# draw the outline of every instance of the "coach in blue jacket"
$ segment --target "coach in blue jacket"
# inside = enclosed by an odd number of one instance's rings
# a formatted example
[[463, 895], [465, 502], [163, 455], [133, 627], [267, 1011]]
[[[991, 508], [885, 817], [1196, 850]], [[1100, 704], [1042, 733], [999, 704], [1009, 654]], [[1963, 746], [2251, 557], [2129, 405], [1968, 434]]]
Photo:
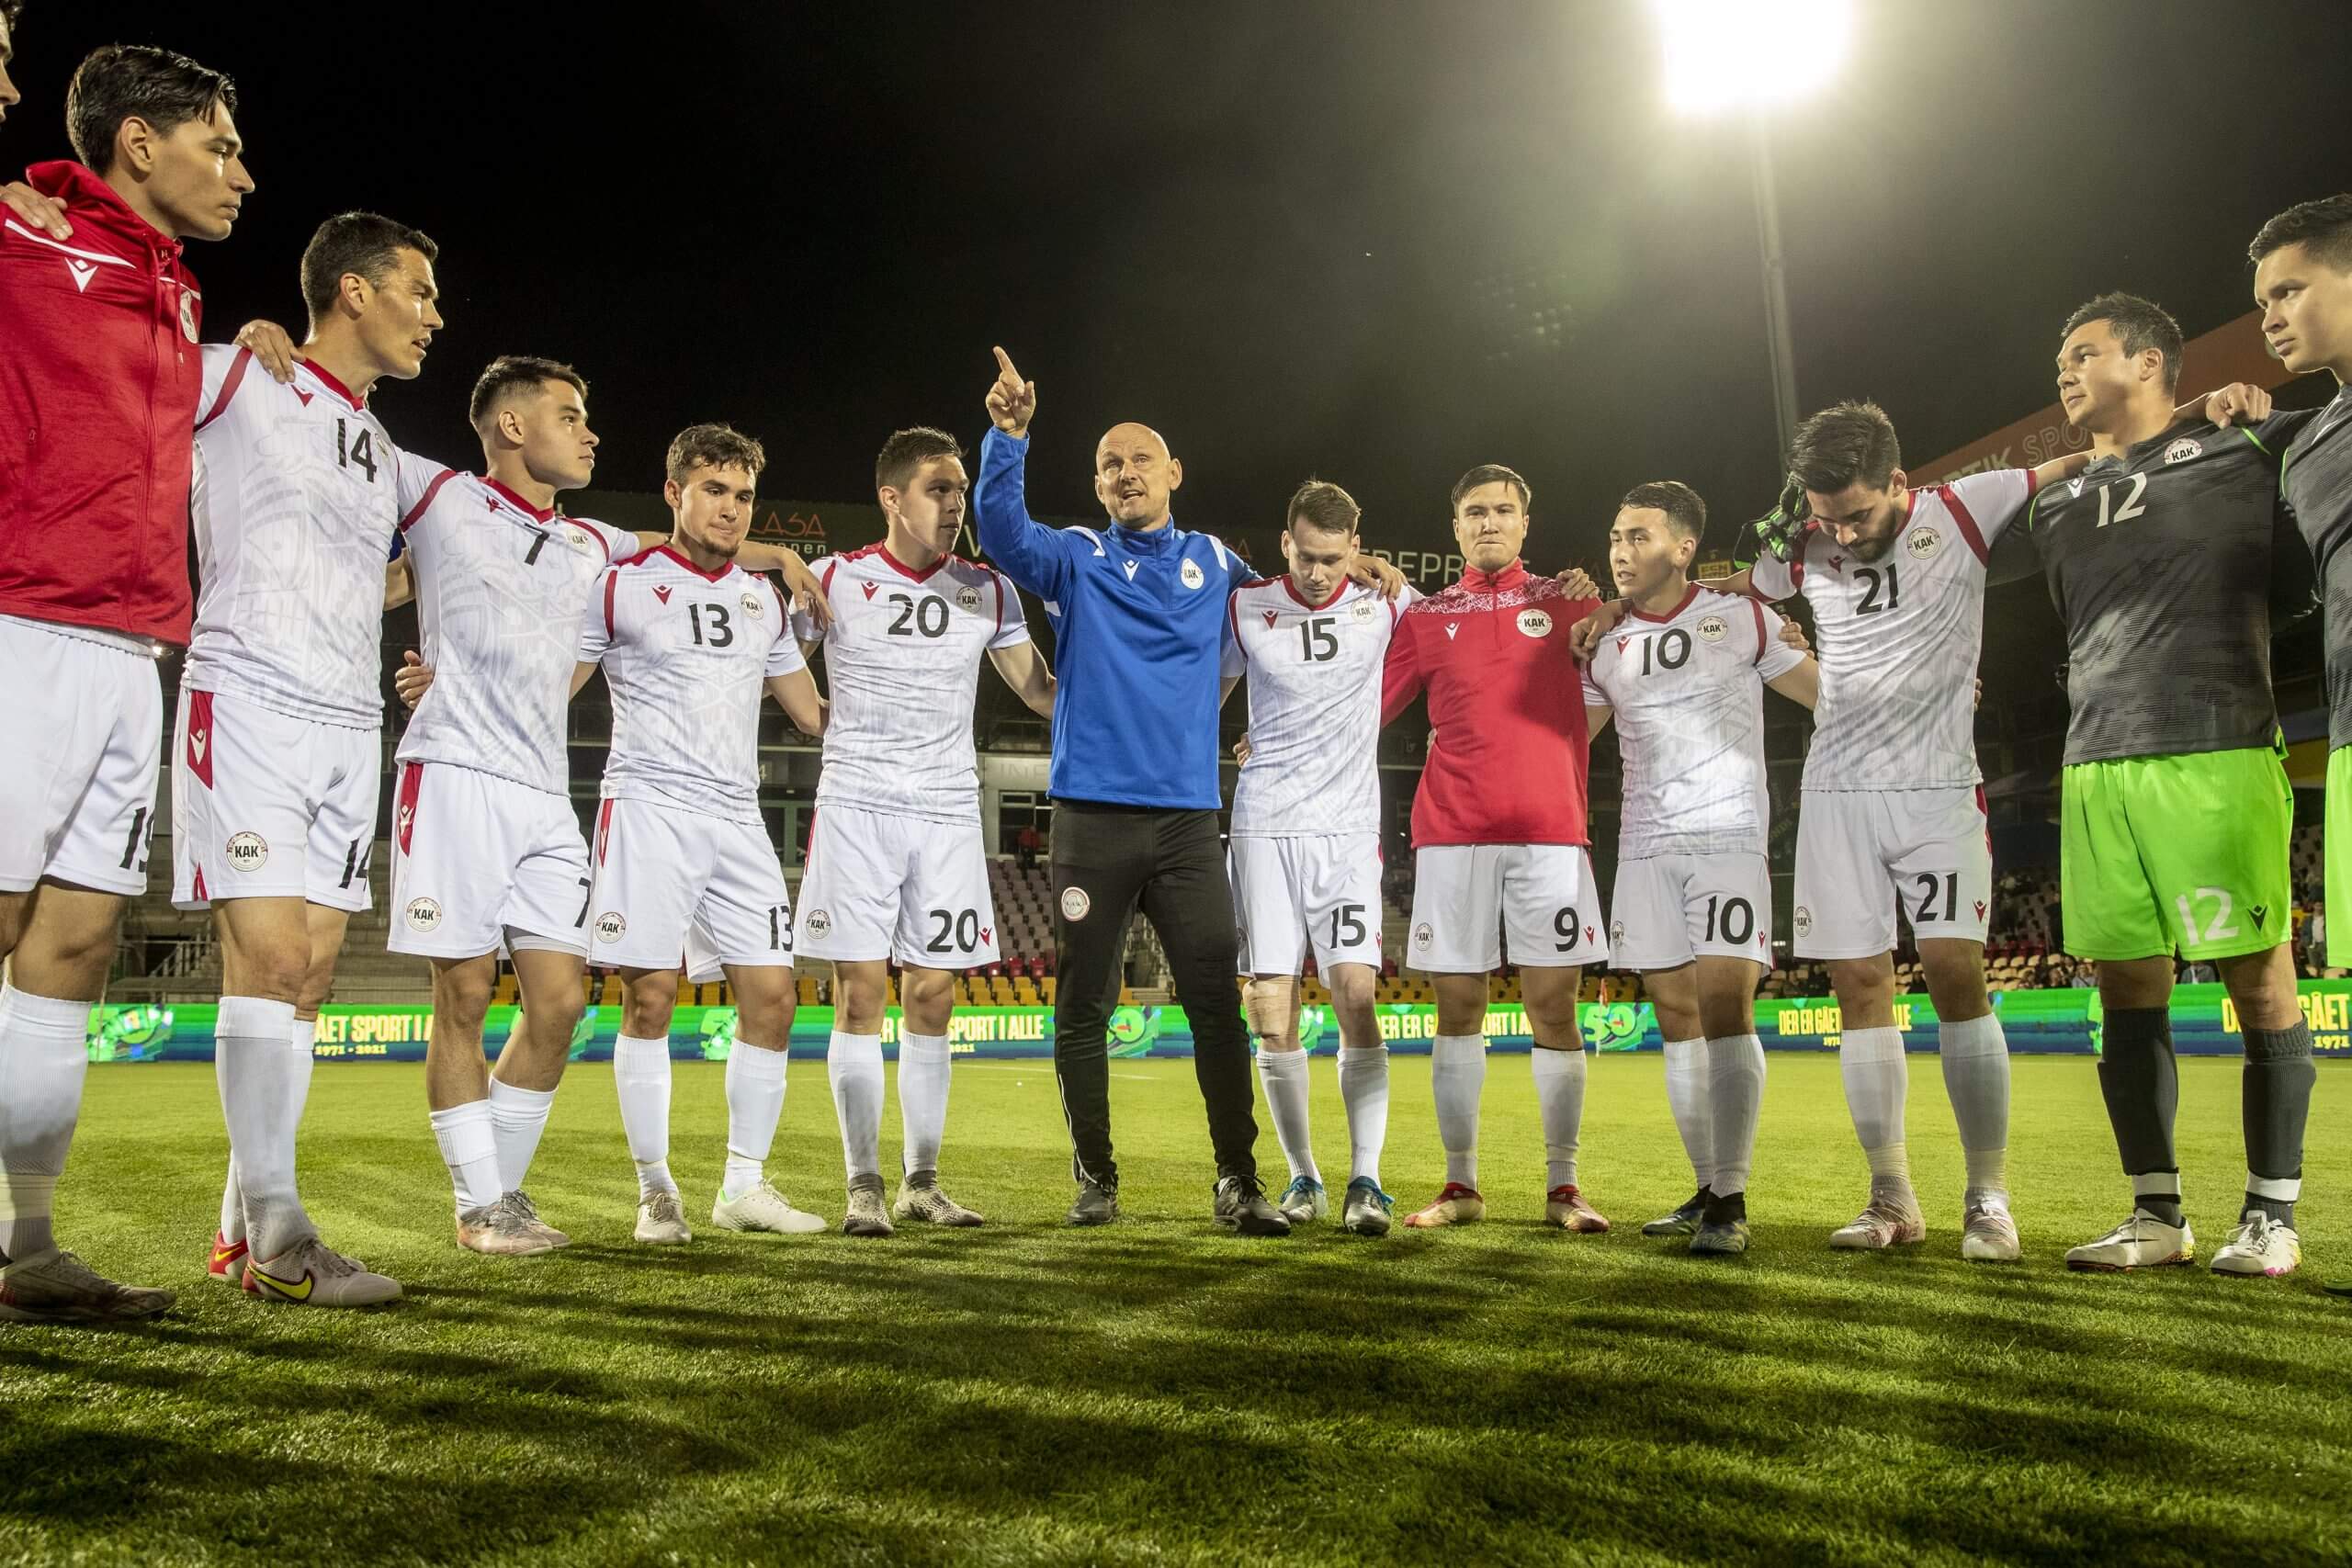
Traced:
[[1118, 997], [1125, 934], [1137, 904], [1159, 933], [1194, 1037], [1194, 1062], [1217, 1164], [1216, 1223], [1249, 1235], [1287, 1235], [1289, 1223], [1266, 1198], [1254, 1164], [1253, 1086], [1236, 987], [1238, 936], [1218, 822], [1219, 656], [1229, 592], [1256, 573], [1215, 537], [1174, 526], [1169, 504], [1182, 468], [1148, 426], [1123, 423], [1103, 434], [1095, 455], [1094, 487], [1109, 525], [1057, 529], [1035, 523], [1025, 510], [1023, 475], [1036, 391], [998, 348], [999, 378], [985, 400], [994, 426], [983, 439], [972, 500], [981, 548], [1022, 588], [1041, 600], [1056, 631], [1057, 676], [1049, 790], [1057, 804], [1050, 850], [1058, 948], [1055, 1060], [1080, 1189], [1069, 1223], [1102, 1224], [1117, 1217], [1117, 1175], [1110, 1134], [1106, 1026]]

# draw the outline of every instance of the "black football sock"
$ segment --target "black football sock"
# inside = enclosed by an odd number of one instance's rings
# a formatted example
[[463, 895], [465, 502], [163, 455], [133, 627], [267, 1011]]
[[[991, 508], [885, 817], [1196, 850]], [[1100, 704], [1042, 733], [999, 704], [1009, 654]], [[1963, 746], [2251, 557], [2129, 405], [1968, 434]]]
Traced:
[[2249, 1178], [2244, 1209], [2265, 1213], [2278, 1224], [2292, 1227], [2301, 1173], [2305, 1129], [2316, 1073], [2309, 1028], [2301, 1020], [2282, 1031], [2244, 1030], [2245, 1056], [2242, 1082], [2242, 1114]]
[[2134, 1178], [2136, 1205], [2171, 1226], [2183, 1224], [2173, 1132], [2178, 1095], [2177, 1074], [2167, 1008], [2109, 1010], [2105, 1016], [2103, 1046], [2098, 1066], [2100, 1085], [2125, 1173]]

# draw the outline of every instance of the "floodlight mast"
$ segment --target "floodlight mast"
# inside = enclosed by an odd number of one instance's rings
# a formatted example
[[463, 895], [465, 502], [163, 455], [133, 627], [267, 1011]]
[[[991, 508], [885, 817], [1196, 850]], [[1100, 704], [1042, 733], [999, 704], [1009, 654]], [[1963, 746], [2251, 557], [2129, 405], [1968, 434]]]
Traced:
[[1679, 112], [1701, 114], [1737, 108], [1747, 121], [1752, 193], [1757, 214], [1768, 348], [1780, 450], [1785, 454], [1792, 441], [1798, 416], [1785, 265], [1769, 134], [1769, 110], [1821, 85], [1840, 65], [1853, 26], [1851, 0], [1655, 0], [1665, 48], [1667, 96]]

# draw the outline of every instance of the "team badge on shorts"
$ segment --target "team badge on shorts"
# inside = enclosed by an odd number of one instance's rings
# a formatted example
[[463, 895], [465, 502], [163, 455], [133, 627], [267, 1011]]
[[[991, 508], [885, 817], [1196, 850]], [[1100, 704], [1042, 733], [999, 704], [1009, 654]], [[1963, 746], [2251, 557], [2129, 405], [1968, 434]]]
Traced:
[[1710, 614], [1697, 623], [1696, 631], [1699, 637], [1710, 644], [1721, 641], [1727, 633], [1728, 625], [1723, 616]]
[[1196, 562], [1188, 558], [1183, 561], [1180, 572], [1181, 581], [1188, 590], [1199, 590], [1205, 581], [1202, 570]]
[[980, 596], [977, 588], [968, 583], [960, 588], [956, 595], [956, 602], [961, 608], [967, 612], [977, 612], [980, 604]]
[[437, 929], [443, 917], [440, 906], [432, 897], [421, 897], [410, 901], [404, 912], [406, 922], [411, 929], [421, 933], [428, 933]]
[[1794, 933], [1798, 938], [1809, 937], [1813, 925], [1813, 918], [1808, 908], [1799, 905], [1793, 911], [1793, 926]]
[[595, 935], [599, 941], [609, 943], [619, 941], [627, 931], [626, 919], [618, 911], [609, 911], [598, 915], [594, 927]]
[[1530, 608], [1521, 612], [1516, 620], [1517, 630], [1529, 637], [1539, 638], [1548, 636], [1553, 626], [1552, 616], [1541, 610]]
[[269, 850], [266, 840], [258, 834], [244, 830], [230, 837], [225, 847], [227, 858], [232, 868], [243, 873], [257, 872], [266, 865], [269, 856]]
[[1924, 559], [1935, 555], [1941, 543], [1941, 536], [1934, 528], [1923, 526], [1910, 530], [1906, 536], [1905, 549], [1914, 559]]
[[1091, 897], [1082, 887], [1072, 886], [1064, 890], [1059, 900], [1060, 912], [1066, 919], [1073, 921], [1082, 919], [1091, 910]]
[[1422, 922], [1416, 927], [1413, 932], [1413, 942], [1416, 948], [1424, 949], [1428, 948], [1433, 941], [1433, 930], [1430, 923]]
[[802, 922], [802, 929], [809, 937], [821, 940], [830, 932], [831, 923], [828, 913], [820, 908], [810, 912]]
[[741, 599], [741, 606], [746, 614], [757, 617], [763, 613], [763, 604], [756, 594], [747, 592]]
[[1623, 921], [1620, 919], [1612, 922], [1611, 930], [1611, 940], [1613, 946], [1622, 948], [1624, 941], [1624, 927]]
[[2188, 460], [2201, 455], [2203, 450], [2201, 444], [2194, 438], [2183, 437], [2167, 446], [2163, 461], [2168, 465]]

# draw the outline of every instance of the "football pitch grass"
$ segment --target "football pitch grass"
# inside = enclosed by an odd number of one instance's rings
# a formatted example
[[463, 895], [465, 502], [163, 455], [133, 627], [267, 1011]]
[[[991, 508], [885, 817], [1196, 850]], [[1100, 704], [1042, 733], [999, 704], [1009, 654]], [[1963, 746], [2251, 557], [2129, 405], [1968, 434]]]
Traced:
[[[447, 1183], [425, 1125], [420, 1067], [338, 1063], [317, 1072], [302, 1140], [303, 1187], [331, 1241], [402, 1280], [409, 1296], [391, 1310], [342, 1314], [264, 1304], [201, 1277], [225, 1150], [209, 1067], [162, 1065], [95, 1069], [60, 1211], [64, 1241], [118, 1276], [180, 1289], [177, 1311], [139, 1331], [0, 1326], [0, 1562], [356, 1562], [1203, 1563], [2344, 1562], [2352, 1552], [2352, 1305], [2316, 1288], [2352, 1270], [2342, 1105], [2352, 1070], [2323, 1064], [2304, 1201], [2305, 1272], [2284, 1280], [2220, 1279], [2200, 1267], [2125, 1277], [2068, 1275], [2061, 1256], [2127, 1209], [2089, 1059], [2018, 1058], [2011, 1168], [2028, 1261], [1993, 1268], [1958, 1259], [1959, 1155], [1935, 1060], [1913, 1057], [1909, 1133], [1930, 1239], [1894, 1256], [1830, 1254], [1823, 1241], [1865, 1195], [1833, 1056], [1773, 1055], [1754, 1188], [1755, 1249], [1741, 1260], [1701, 1260], [1636, 1233], [1689, 1187], [1655, 1055], [1594, 1060], [1581, 1176], [1615, 1232], [1580, 1238], [1541, 1228], [1542, 1150], [1524, 1057], [1495, 1057], [1485, 1094], [1485, 1224], [1368, 1242], [1316, 1224], [1282, 1242], [1214, 1232], [1203, 1111], [1187, 1062], [1114, 1063], [1125, 1220], [1106, 1231], [1065, 1230], [1067, 1151], [1049, 1063], [959, 1061], [944, 1166], [950, 1191], [989, 1215], [986, 1229], [876, 1239], [732, 1237], [705, 1224], [725, 1136], [721, 1068], [678, 1065], [673, 1157], [697, 1238], [675, 1250], [632, 1244], [634, 1189], [606, 1065], [574, 1065], [531, 1184], [572, 1247], [538, 1259], [481, 1259], [454, 1249]], [[2222, 1239], [2243, 1177], [2235, 1061], [2183, 1059], [2180, 1148], [2201, 1256]], [[795, 1200], [839, 1223], [842, 1171], [822, 1063], [796, 1061], [771, 1177]], [[1397, 1057], [1385, 1177], [1402, 1214], [1441, 1183], [1426, 1058]], [[1347, 1156], [1332, 1062], [1313, 1063], [1316, 1130], [1336, 1201]], [[1263, 1130], [1259, 1153], [1277, 1186], [1281, 1156]]]

